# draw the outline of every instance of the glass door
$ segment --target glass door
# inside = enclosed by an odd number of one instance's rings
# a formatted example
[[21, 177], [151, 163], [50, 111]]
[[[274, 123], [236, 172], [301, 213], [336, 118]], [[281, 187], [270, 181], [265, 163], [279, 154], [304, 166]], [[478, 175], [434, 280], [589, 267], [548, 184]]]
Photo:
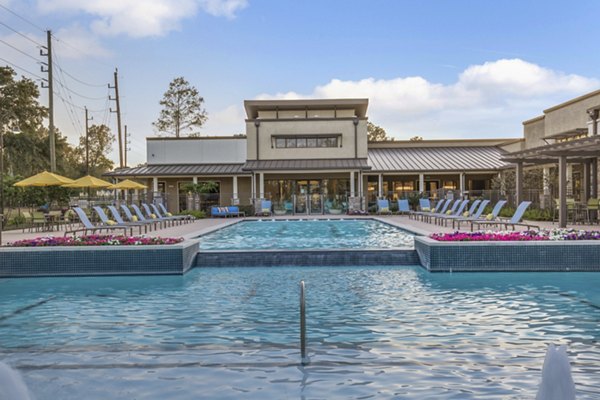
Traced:
[[295, 214], [308, 214], [308, 202], [309, 182], [306, 180], [298, 180], [296, 183], [296, 195]]
[[310, 205], [310, 214], [323, 214], [323, 208], [321, 190], [321, 180], [310, 180], [309, 183]]

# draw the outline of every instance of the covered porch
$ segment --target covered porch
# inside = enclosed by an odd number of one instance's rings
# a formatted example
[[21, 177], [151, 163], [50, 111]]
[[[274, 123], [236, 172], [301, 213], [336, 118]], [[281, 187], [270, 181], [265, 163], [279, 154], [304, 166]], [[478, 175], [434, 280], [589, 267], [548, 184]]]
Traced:
[[[598, 199], [598, 156], [600, 156], [600, 136], [595, 135], [587, 137], [572, 139], [507, 154], [502, 160], [513, 164], [516, 171], [516, 196], [517, 202], [524, 201], [524, 169], [533, 166], [556, 166], [558, 173], [558, 196], [555, 200], [558, 213], [558, 223], [560, 228], [565, 228], [568, 222], [569, 212], [574, 213], [578, 209], [584, 209], [589, 203], [591, 199]], [[579, 165], [582, 172], [581, 187], [581, 198], [576, 203], [574, 196], [572, 165]], [[596, 205], [594, 212], [598, 212]]]

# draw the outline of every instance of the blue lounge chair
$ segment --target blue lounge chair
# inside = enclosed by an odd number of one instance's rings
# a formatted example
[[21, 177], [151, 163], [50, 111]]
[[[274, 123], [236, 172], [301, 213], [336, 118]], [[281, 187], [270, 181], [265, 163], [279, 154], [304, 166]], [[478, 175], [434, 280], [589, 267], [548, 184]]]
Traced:
[[461, 216], [470, 200], [466, 199], [461, 201], [459, 207], [452, 213], [447, 213], [444, 215], [439, 215], [435, 216], [435, 223], [438, 224], [442, 225], [442, 224], [446, 225], [446, 221], [450, 219], [455, 216]]
[[480, 226], [491, 225], [504, 225], [506, 229], [511, 225], [514, 231], [515, 226], [524, 226], [530, 228], [535, 228], [539, 230], [539, 226], [525, 223], [521, 222], [523, 216], [528, 207], [532, 204], [528, 201], [524, 201], [520, 203], [512, 217], [508, 220], [484, 221], [476, 221], [472, 222], [471, 227], [471, 231], [475, 225], [478, 230]]
[[146, 213], [146, 217], [149, 219], [155, 219], [161, 221], [165, 223], [170, 222], [172, 223], [177, 222], [181, 222], [175, 218], [171, 217], [162, 217], [151, 210], [148, 204], [144, 203], [141, 204], [143, 208]]
[[388, 200], [386, 199], [381, 199], [377, 200], [377, 214], [382, 215], [382, 214], [386, 214], [391, 215], [392, 213], [390, 209], [390, 205]]
[[266, 215], [271, 216], [272, 214], [272, 202], [269, 200], [261, 200], [260, 203], [260, 208], [256, 213], [257, 216], [264, 216]]
[[150, 216], [146, 217], [143, 214], [141, 210], [136, 204], [132, 204], [131, 206], [139, 220], [142, 221], [150, 221], [156, 224], [160, 224], [161, 229], [162, 228], [166, 227], [166, 225], [167, 221], [161, 220], [157, 218], [151, 218]]
[[[462, 222], [467, 222], [472, 225], [474, 221], [475, 222], [480, 221], [493, 221], [497, 218], [499, 213], [504, 205], [506, 204], [506, 200], [499, 200], [496, 204], [489, 215], [482, 217], [482, 212], [475, 216], [467, 218], [463, 220], [457, 220], [457, 229], [460, 230], [460, 226]], [[471, 228], [472, 231], [472, 226]]]
[[416, 216], [421, 218], [421, 221], [428, 222], [430, 222], [430, 220], [432, 216], [441, 215], [445, 215], [445, 213], [449, 205], [451, 204], [452, 200], [447, 200], [442, 199], [438, 203], [435, 208], [428, 212], [423, 212], [417, 213], [417, 215]]
[[441, 208], [441, 210], [437, 211], [434, 213], [427, 213], [427, 215], [423, 215], [423, 221], [426, 217], [427, 219], [426, 223], [427, 222], [431, 222], [431, 218], [436, 218], [442, 216], [448, 215], [447, 212], [450, 205], [451, 203], [453, 207], [450, 207], [451, 215], [454, 214], [461, 203], [461, 199], [458, 199], [453, 202], [453, 200], [449, 199]]
[[165, 215], [162, 214], [156, 205], [152, 204], [150, 204], [150, 206], [154, 212], [155, 215], [160, 218], [171, 219], [169, 220], [175, 221], [188, 222], [192, 219], [189, 218], [193, 216], [188, 215], [175, 215], [169, 216], [165, 214]]
[[[453, 221], [453, 225], [454, 227], [454, 222], [456, 219], [465, 218], [464, 213], [464, 212], [458, 215], [448, 215], [444, 217], [442, 217], [444, 222], [446, 224], [449, 220]], [[468, 216], [473, 216], [482, 200], [476, 199], [471, 205], [468, 211]]]
[[417, 215], [425, 211], [429, 211], [431, 208], [431, 203], [429, 199], [427, 198], [420, 198], [419, 201], [419, 210], [415, 211], [411, 211], [409, 214], [409, 218]]
[[89, 231], [93, 232], [97, 231], [108, 230], [123, 230], [123, 234], [126, 235], [128, 230], [133, 234], [133, 228], [124, 226], [112, 225], [106, 225], [96, 226], [92, 224], [84, 211], [79, 207], [74, 207], [73, 209], [77, 215], [81, 223], [85, 227], [73, 230], [69, 230], [65, 232], [64, 237], [71, 233], [83, 232], [85, 235]]
[[[169, 216], [169, 212], [166, 208], [163, 203], [159, 203], [158, 206], [160, 209], [159, 214], [160, 214], [164, 216]], [[197, 219], [192, 215], [178, 215], [179, 218], [187, 220], [192, 220]], [[157, 206], [153, 205], [152, 205], [153, 208]]]
[[409, 203], [407, 199], [402, 199], [398, 200], [398, 214], [408, 213], [410, 212], [410, 208]]
[[477, 209], [474, 213], [469, 213], [469, 216], [465, 217], [460, 217], [452, 220], [453, 228], [454, 228], [457, 223], [459, 227], [461, 221], [472, 221], [480, 219], [481, 215], [489, 203], [491, 201], [487, 200], [482, 200]]
[[142, 232], [142, 225], [140, 224], [129, 224], [127, 223], [119, 224], [118, 221], [111, 221], [106, 214], [103, 209], [99, 206], [94, 206], [93, 209], [98, 217], [99, 217], [104, 226], [124, 227], [128, 227], [132, 228], [132, 232], [134, 227], [138, 227], [139, 229], [139, 234], [143, 233]]
[[145, 228], [143, 229], [146, 234], [148, 230], [147, 228], [151, 223], [147, 221], [132, 221], [128, 222], [124, 221], [120, 214], [115, 206], [109, 204], [108, 208], [117, 224], [119, 225], [126, 226], [132, 226], [132, 227], [136, 226], [140, 227], [140, 233], [141, 231], [141, 227]]

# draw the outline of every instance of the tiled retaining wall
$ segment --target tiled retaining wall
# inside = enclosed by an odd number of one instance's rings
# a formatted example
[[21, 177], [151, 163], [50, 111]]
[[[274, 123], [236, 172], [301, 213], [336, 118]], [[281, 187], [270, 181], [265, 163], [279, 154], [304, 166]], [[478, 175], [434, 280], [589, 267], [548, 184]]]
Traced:
[[411, 249], [401, 250], [318, 250], [270, 251], [200, 251], [196, 259], [196, 266], [201, 267], [262, 266], [340, 266], [415, 265], [419, 265], [419, 260], [415, 251]]
[[596, 241], [517, 242], [439, 242], [426, 237], [415, 237], [415, 246], [421, 265], [432, 272], [469, 271], [600, 271], [600, 242]]
[[198, 240], [191, 240], [179, 244], [171, 245], [127, 246], [54, 247], [26, 248], [0, 248], [0, 277], [66, 276], [119, 275], [144, 275], [183, 274], [194, 266], [198, 247]]

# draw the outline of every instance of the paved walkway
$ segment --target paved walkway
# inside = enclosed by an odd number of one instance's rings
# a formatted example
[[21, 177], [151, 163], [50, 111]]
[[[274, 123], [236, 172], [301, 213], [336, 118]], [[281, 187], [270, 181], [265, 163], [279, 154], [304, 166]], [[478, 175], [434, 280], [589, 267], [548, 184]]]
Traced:
[[[287, 216], [271, 217], [274, 219], [296, 219], [319, 218], [331, 219], [348, 218], [375, 218], [415, 232], [422, 235], [428, 235], [435, 232], [453, 232], [454, 230], [450, 224], [446, 227], [414, 220], [410, 219], [405, 215], [400, 216], [396, 215], [392, 216], [337, 216], [328, 215], [324, 216]], [[206, 218], [189, 223], [152, 231], [147, 234], [150, 236], [173, 237], [180, 237], [191, 238], [234, 223], [240, 220], [236, 218], [221, 219]], [[64, 230], [45, 232], [35, 232], [24, 231], [18, 230], [6, 231], [2, 232], [2, 244], [13, 242], [19, 240], [47, 236], [64, 236]], [[541, 228], [548, 229], [557, 228], [557, 223], [547, 222], [540, 222], [530, 221], [531, 224], [539, 225]], [[596, 230], [600, 230], [600, 225], [571, 225], [574, 229]], [[461, 227], [461, 231], [470, 231], [470, 225], [464, 223]], [[517, 227], [518, 230], [524, 230], [524, 227]], [[259, 219], [252, 217], [246, 219]], [[498, 228], [492, 227], [491, 229], [495, 230]]]

